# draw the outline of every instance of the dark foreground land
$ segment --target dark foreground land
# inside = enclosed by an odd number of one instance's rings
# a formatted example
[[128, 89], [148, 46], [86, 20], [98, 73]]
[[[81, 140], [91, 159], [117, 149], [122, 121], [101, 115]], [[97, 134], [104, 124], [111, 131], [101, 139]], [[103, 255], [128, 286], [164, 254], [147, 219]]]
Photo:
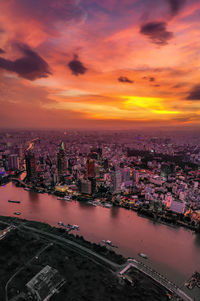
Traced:
[[[16, 226], [0, 240], [0, 300], [20, 300], [38, 300], [33, 298], [27, 299], [27, 292], [26, 284], [41, 270], [48, 265], [57, 270], [61, 276], [65, 279], [65, 283], [58, 293], [51, 297], [51, 301], [85, 301], [108, 301], [138, 300], [145, 301], [168, 300], [165, 289], [149, 278], [133, 269], [131, 273], [133, 281], [132, 284], [120, 278], [116, 267], [122, 266], [127, 261], [122, 256], [110, 251], [106, 248], [86, 241], [81, 237], [68, 234], [62, 229], [53, 228], [46, 224], [22, 220], [16, 218], [4, 217], [0, 217], [0, 229], [8, 226], [2, 222], [12, 223]], [[28, 227], [43, 231], [54, 236], [65, 238], [87, 248], [114, 263], [113, 267], [102, 260], [95, 257], [73, 247], [58, 240], [50, 238], [39, 232], [31, 231]]]

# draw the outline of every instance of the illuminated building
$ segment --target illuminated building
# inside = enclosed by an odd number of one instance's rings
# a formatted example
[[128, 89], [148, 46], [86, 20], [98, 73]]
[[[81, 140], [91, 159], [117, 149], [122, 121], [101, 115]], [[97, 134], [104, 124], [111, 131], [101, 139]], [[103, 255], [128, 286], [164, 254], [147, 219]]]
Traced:
[[95, 176], [95, 161], [92, 159], [88, 159], [86, 165], [86, 174], [87, 178], [94, 178]]
[[140, 176], [140, 175], [138, 171], [134, 171], [133, 176], [134, 182], [137, 183], [139, 182]]
[[55, 188], [56, 191], [60, 192], [64, 192], [68, 191], [68, 186], [66, 185], [57, 185]]
[[117, 193], [121, 191], [122, 178], [120, 170], [116, 170], [118, 171], [113, 171], [111, 176], [112, 180], [112, 185], [114, 194], [115, 193]]
[[58, 173], [59, 177], [65, 174], [66, 170], [66, 158], [65, 153], [64, 144], [62, 141], [59, 148], [59, 151], [57, 155], [57, 163]]
[[122, 171], [122, 181], [125, 182], [130, 181], [130, 168], [124, 168]]
[[165, 196], [165, 204], [167, 208], [170, 208], [173, 200], [173, 198], [170, 192], [168, 192]]

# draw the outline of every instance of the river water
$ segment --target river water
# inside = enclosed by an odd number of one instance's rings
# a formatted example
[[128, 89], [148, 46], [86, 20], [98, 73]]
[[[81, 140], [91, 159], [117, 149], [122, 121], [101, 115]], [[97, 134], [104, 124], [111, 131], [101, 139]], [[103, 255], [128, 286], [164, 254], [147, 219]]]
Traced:
[[[0, 215], [11, 216], [15, 216], [13, 213], [17, 211], [21, 212], [20, 218], [39, 221], [48, 223], [53, 226], [57, 226], [58, 221], [73, 224], [78, 224], [80, 227], [79, 235], [83, 235], [86, 239], [97, 243], [104, 239], [110, 239], [113, 244], [119, 247], [115, 250], [125, 256], [133, 257], [144, 262], [166, 276], [180, 286], [182, 286], [183, 282], [190, 277], [193, 272], [197, 270], [200, 271], [200, 235], [195, 234], [191, 231], [183, 228], [176, 228], [161, 224], [155, 223], [146, 218], [138, 216], [136, 212], [116, 207], [110, 209], [91, 205], [75, 201], [69, 202], [62, 200], [57, 200], [57, 197], [53, 195], [34, 193], [36, 192], [26, 191], [22, 188], [17, 187], [11, 182], [6, 185], [0, 187]], [[145, 260], [138, 256], [139, 251], [148, 255], [149, 259]], [[21, 204], [8, 203], [8, 199], [21, 201]]]

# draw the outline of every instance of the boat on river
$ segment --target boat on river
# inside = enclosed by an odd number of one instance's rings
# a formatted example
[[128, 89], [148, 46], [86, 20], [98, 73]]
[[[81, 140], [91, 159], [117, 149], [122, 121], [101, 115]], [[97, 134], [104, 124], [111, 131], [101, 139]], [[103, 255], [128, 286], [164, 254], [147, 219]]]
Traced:
[[112, 245], [112, 242], [109, 240], [102, 240], [103, 243], [107, 245]]
[[109, 203], [105, 203], [104, 206], [106, 208], [111, 208], [112, 206], [113, 205]]
[[145, 259], [148, 259], [148, 256], [146, 254], [142, 253], [138, 253], [139, 256]]
[[8, 200], [8, 202], [13, 203], [20, 203], [20, 201], [12, 200]]

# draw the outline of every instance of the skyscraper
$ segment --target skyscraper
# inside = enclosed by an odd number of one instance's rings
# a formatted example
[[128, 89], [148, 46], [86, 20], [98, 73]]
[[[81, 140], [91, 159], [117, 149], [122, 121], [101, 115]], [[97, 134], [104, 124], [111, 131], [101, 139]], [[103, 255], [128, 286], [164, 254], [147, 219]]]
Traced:
[[64, 142], [61, 142], [59, 149], [59, 151], [57, 155], [57, 165], [58, 173], [59, 177], [60, 177], [65, 174], [66, 170], [66, 158], [64, 146]]
[[111, 176], [112, 180], [112, 184], [113, 192], [115, 193], [119, 193], [121, 191], [122, 177], [120, 170], [116, 170], [112, 172]]
[[11, 154], [10, 156], [9, 154], [8, 161], [9, 165], [9, 169], [13, 170], [14, 171], [19, 169], [19, 158], [17, 154]]
[[31, 150], [27, 150], [25, 153], [26, 170], [27, 174], [27, 179], [30, 181], [34, 179], [36, 175], [36, 163], [35, 156], [32, 150], [30, 149]]
[[92, 159], [88, 159], [86, 165], [86, 174], [87, 178], [95, 178], [95, 161]]

